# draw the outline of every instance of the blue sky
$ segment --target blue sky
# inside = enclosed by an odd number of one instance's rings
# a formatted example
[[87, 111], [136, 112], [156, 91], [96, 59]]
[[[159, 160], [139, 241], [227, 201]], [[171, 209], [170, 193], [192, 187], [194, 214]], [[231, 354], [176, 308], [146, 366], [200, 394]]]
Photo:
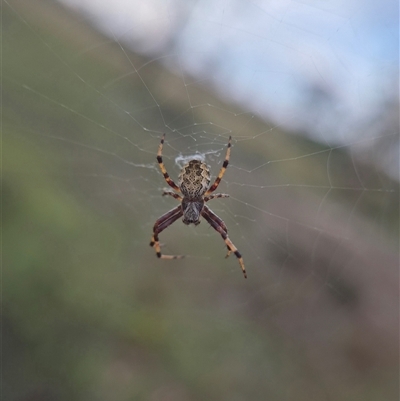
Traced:
[[[63, 3], [81, 12], [107, 34], [115, 38], [122, 44], [155, 58], [163, 56], [166, 64], [180, 74], [205, 83], [228, 101], [240, 104], [243, 108], [293, 130], [306, 130], [313, 136], [330, 144], [350, 143], [365, 134], [364, 127], [375, 114], [380, 113], [384, 103], [398, 97], [398, 3], [394, 0], [377, 1], [367, 0], [307, 0], [299, 1], [281, 0], [261, 1], [223, 0], [203, 0], [194, 2], [185, 0], [116, 0], [112, 2], [95, 0], [62, 0]], [[323, 93], [328, 99], [325, 106], [316, 111], [312, 96]]]

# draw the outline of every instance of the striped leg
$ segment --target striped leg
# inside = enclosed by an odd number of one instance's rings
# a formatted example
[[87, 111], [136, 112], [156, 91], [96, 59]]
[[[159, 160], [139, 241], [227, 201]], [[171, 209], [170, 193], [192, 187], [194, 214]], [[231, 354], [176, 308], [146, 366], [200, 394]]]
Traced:
[[206, 196], [216, 190], [224, 174], [229, 163], [230, 154], [231, 146], [231, 137], [230, 135], [228, 142], [226, 155], [221, 169], [217, 177], [212, 185], [207, 191], [205, 194]]
[[244, 278], [248, 278], [246, 272], [243, 259], [239, 251], [238, 250], [229, 238], [227, 234], [227, 230], [225, 225], [223, 221], [217, 216], [205, 205], [202, 211], [202, 215], [206, 220], [215, 230], [219, 232], [226, 244], [228, 249], [227, 257], [232, 251], [238, 259], [241, 268], [243, 272]]
[[163, 191], [162, 196], [171, 196], [176, 199], [180, 201], [182, 201], [183, 197], [178, 194], [175, 193], [171, 191], [164, 190], [164, 193]]
[[[209, 216], [216, 224], [222, 227], [226, 234], [227, 234], [227, 228], [224, 222], [213, 212], [208, 208]], [[227, 248], [228, 250], [226, 255], [225, 258], [228, 258], [232, 252], [232, 251], [228, 245], [227, 244]], [[225, 194], [214, 194], [216, 195], [211, 195], [208, 197], [208, 200], [212, 199], [214, 197], [221, 197], [217, 195], [227, 195]], [[205, 201], [207, 201], [206, 199], [205, 197]]]
[[165, 133], [164, 133], [161, 139], [157, 154], [157, 161], [159, 164], [160, 168], [165, 180], [175, 191], [180, 192], [181, 192], [180, 189], [169, 176], [165, 167], [163, 163], [162, 156], [162, 151], [165, 138]]
[[216, 193], [218, 194], [212, 194], [208, 196], [206, 196], [204, 197], [204, 201], [207, 202], [210, 200], [217, 198], [226, 198], [230, 196], [231, 195], [220, 193]]
[[185, 257], [182, 255], [162, 255], [158, 235], [165, 229], [172, 224], [179, 218], [183, 215], [182, 208], [179, 204], [178, 206], [166, 213], [157, 220], [153, 228], [153, 235], [150, 244], [150, 246], [154, 247], [158, 258], [167, 259], [179, 259]]

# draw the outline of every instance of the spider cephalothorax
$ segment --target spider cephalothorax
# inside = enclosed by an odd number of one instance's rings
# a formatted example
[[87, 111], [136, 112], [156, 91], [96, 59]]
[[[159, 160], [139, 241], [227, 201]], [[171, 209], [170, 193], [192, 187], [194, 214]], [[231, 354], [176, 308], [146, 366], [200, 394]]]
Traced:
[[156, 222], [153, 228], [153, 236], [149, 246], [155, 247], [156, 253], [159, 258], [168, 259], [176, 259], [184, 257], [180, 255], [162, 255], [158, 235], [158, 234], [181, 217], [185, 224], [199, 224], [201, 215], [216, 231], [218, 231], [224, 240], [228, 249], [227, 257], [233, 252], [238, 259], [245, 278], [247, 277], [242, 256], [227, 235], [227, 227], [223, 221], [204, 204], [211, 199], [229, 197], [227, 194], [212, 194], [217, 188], [225, 172], [229, 162], [231, 143], [231, 137], [229, 137], [226, 156], [221, 169], [213, 184], [209, 187], [210, 181], [210, 174], [208, 166], [200, 160], [190, 160], [182, 169], [178, 178], [178, 185], [169, 177], [162, 160], [162, 151], [165, 137], [164, 133], [157, 154], [157, 160], [164, 177], [166, 181], [177, 193], [170, 191], [164, 191], [163, 196], [168, 195], [173, 197], [181, 202], [181, 204], [163, 215]]
[[183, 215], [182, 219], [184, 224], [190, 224], [192, 223], [196, 225], [200, 224], [200, 216], [202, 211], [204, 207], [204, 200], [201, 198], [189, 198], [185, 197], [182, 199], [181, 206]]

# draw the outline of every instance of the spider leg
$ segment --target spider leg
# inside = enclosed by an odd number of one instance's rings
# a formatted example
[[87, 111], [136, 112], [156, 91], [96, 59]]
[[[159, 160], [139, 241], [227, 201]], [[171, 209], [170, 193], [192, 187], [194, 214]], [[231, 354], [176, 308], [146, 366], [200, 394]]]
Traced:
[[247, 278], [247, 276], [244, 264], [243, 258], [238, 250], [229, 238], [227, 234], [227, 229], [225, 223], [214, 213], [206, 206], [204, 206], [201, 214], [210, 225], [218, 232], [219, 232], [226, 244], [228, 249], [227, 257], [233, 252], [238, 259], [241, 268], [243, 272], [244, 278]]
[[165, 133], [164, 133], [161, 139], [157, 154], [157, 161], [159, 164], [159, 166], [166, 182], [169, 185], [177, 192], [181, 192], [180, 189], [169, 176], [163, 162], [162, 157], [162, 151], [165, 137]]
[[224, 174], [229, 163], [231, 146], [231, 136], [229, 136], [226, 155], [223, 164], [219, 173], [213, 184], [211, 186], [206, 192], [205, 194], [206, 196], [216, 190]]
[[164, 190], [164, 193], [163, 191], [162, 196], [167, 196], [167, 195], [171, 196], [180, 201], [182, 201], [183, 197], [178, 194], [175, 193], [171, 191]]
[[150, 244], [150, 246], [154, 247], [158, 258], [167, 259], [179, 259], [185, 257], [182, 255], [162, 255], [158, 235], [165, 229], [172, 224], [183, 215], [182, 208], [179, 204], [178, 206], [166, 213], [158, 219], [154, 225], [153, 230], [153, 235]]
[[[209, 218], [211, 219], [224, 230], [227, 235], [227, 228], [224, 222], [213, 212], [208, 208], [207, 207], [207, 212], [209, 212]], [[232, 251], [228, 244], [227, 247], [228, 251], [225, 257], [226, 258], [228, 258], [232, 252]], [[227, 195], [225, 194], [214, 194], [216, 195], [211, 195], [208, 197], [208, 200], [212, 199], [214, 197], [221, 197], [217, 195]]]
[[204, 201], [207, 202], [210, 200], [217, 198], [226, 198], [230, 196], [231, 195], [220, 193], [216, 193], [218, 194], [212, 194], [208, 196], [206, 196], [204, 197]]
[[[221, 219], [213, 212], [206, 206], [205, 207], [204, 205], [203, 210], [207, 215], [208, 216], [204, 215], [202, 216], [205, 217], [208, 223], [214, 228], [215, 228], [213, 224], [210, 223], [210, 221], [213, 221], [214, 224], [219, 226], [224, 231], [226, 235], [228, 231], [226, 226], [222, 219]], [[229, 247], [227, 243], [228, 249]]]

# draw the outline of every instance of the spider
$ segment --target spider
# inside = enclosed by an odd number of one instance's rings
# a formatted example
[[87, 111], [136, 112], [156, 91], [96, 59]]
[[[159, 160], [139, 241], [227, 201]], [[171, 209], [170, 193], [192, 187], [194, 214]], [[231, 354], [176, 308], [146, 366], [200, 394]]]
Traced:
[[226, 156], [221, 169], [213, 184], [209, 188], [210, 180], [210, 176], [209, 167], [204, 163], [195, 159], [188, 162], [182, 169], [178, 177], [178, 185], [171, 179], [163, 163], [162, 156], [162, 151], [165, 138], [165, 132], [161, 139], [157, 154], [157, 160], [164, 178], [168, 185], [174, 189], [177, 193], [170, 191], [164, 191], [162, 196], [171, 196], [179, 201], [179, 205], [166, 213], [156, 220], [153, 229], [153, 235], [150, 244], [150, 246], [155, 248], [156, 254], [158, 258], [167, 259], [178, 259], [183, 258], [183, 255], [163, 255], [161, 251], [158, 235], [169, 226], [181, 217], [184, 224], [200, 224], [201, 215], [222, 237], [228, 249], [226, 258], [233, 252], [238, 259], [241, 268], [246, 279], [247, 277], [242, 256], [229, 238], [227, 232], [227, 228], [224, 222], [204, 204], [214, 198], [226, 198], [230, 195], [220, 193], [212, 194], [217, 188], [227, 168], [229, 162], [231, 145], [231, 137], [230, 135], [227, 147]]

